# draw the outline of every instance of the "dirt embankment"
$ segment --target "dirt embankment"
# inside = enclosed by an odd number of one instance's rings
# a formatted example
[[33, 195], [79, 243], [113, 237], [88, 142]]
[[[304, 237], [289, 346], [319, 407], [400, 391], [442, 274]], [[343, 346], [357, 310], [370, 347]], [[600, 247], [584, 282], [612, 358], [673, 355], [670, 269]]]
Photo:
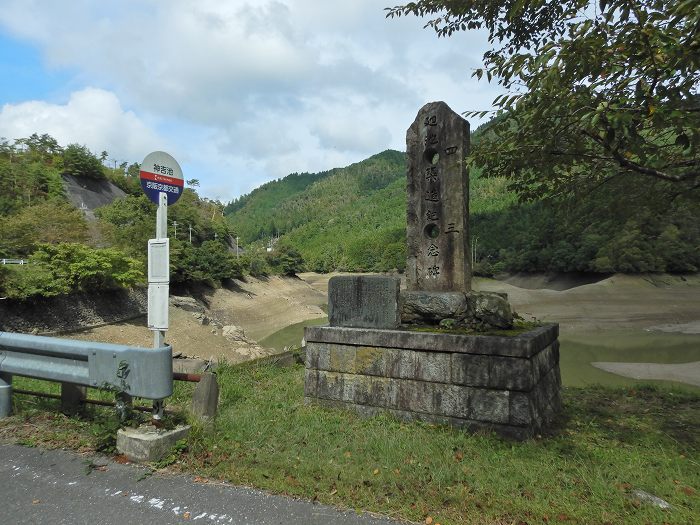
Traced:
[[[222, 358], [237, 362], [274, 352], [259, 347], [256, 342], [290, 325], [326, 316], [321, 307], [326, 304], [328, 281], [334, 274], [304, 273], [297, 278], [275, 277], [238, 281], [229, 289], [207, 290], [197, 295], [197, 299], [171, 300], [170, 325], [166, 339], [175, 351], [190, 356]], [[562, 290], [534, 288], [542, 278], [534, 275], [531, 282], [520, 282], [528, 276], [518, 276], [520, 287], [507, 282], [488, 279], [474, 279], [474, 289], [506, 292], [515, 310], [524, 317], [560, 323], [562, 331], [572, 335], [623, 329], [678, 331], [697, 334], [700, 324], [700, 277], [642, 276], [615, 275], [599, 281]], [[44, 333], [76, 329], [81, 326], [111, 323], [67, 335], [74, 338], [142, 346], [152, 346], [152, 333], [146, 328], [145, 297], [142, 290], [139, 299], [101, 295], [65, 298], [39, 303], [20, 305], [0, 301], [0, 326], [3, 330]], [[139, 318], [123, 322], [116, 321], [141, 314]]]
[[[202, 291], [196, 298], [171, 296], [169, 311], [169, 329], [166, 335], [166, 342], [172, 345], [174, 353], [205, 358], [224, 359], [235, 363], [272, 354], [275, 350], [259, 347], [258, 341], [286, 326], [326, 315], [320, 307], [326, 302], [326, 295], [299, 278], [273, 276], [262, 280], [253, 278], [235, 282], [233, 288]], [[16, 301], [0, 301], [0, 330], [7, 331], [56, 335], [77, 339], [150, 347], [153, 343], [153, 335], [146, 325], [146, 290], [96, 294], [81, 294], [65, 297], [20, 302]]]
[[686, 330], [700, 319], [700, 276], [640, 275], [628, 275], [616, 274], [599, 281], [563, 290], [541, 289], [529, 289], [490, 279], [475, 279], [474, 289], [506, 292], [514, 309], [525, 318], [535, 318], [545, 321], [560, 323], [562, 329], [568, 332], [595, 332], [630, 328], [647, 330], [654, 329], [659, 325], [665, 325], [668, 332]]

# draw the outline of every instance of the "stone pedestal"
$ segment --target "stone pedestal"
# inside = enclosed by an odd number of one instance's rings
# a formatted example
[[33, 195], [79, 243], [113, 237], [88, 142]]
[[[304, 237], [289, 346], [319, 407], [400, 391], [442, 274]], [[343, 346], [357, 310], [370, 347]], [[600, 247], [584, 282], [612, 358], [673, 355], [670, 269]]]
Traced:
[[402, 419], [417, 419], [475, 430], [492, 430], [502, 435], [518, 439], [529, 439], [551, 422], [561, 406], [560, 389], [558, 325], [552, 324], [513, 337], [458, 335], [400, 330], [366, 329], [339, 327], [308, 327], [305, 332], [306, 344], [305, 401], [319, 405], [350, 409], [366, 416], [383, 412], [392, 414]]

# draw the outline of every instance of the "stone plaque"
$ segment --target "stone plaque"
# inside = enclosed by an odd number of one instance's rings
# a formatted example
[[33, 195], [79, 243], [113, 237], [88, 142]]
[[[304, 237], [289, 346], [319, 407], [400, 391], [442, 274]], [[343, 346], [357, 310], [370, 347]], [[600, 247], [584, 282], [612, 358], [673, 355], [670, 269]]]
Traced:
[[379, 276], [336, 276], [330, 279], [328, 288], [329, 310], [329, 326], [348, 327], [394, 329], [400, 325], [400, 316], [399, 301], [400, 281], [399, 277]]
[[470, 124], [453, 111], [443, 102], [431, 102], [422, 108], [407, 132], [407, 192], [408, 196], [407, 217], [407, 238], [408, 250], [406, 274], [408, 290], [469, 292], [471, 281], [471, 264], [468, 223], [469, 207], [469, 186], [466, 158], [469, 152]]

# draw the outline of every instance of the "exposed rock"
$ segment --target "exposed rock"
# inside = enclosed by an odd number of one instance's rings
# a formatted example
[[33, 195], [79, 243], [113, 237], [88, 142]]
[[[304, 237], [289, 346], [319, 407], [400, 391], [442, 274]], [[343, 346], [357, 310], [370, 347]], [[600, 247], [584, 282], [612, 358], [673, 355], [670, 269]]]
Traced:
[[191, 297], [183, 296], [170, 296], [170, 305], [176, 307], [180, 308], [187, 311], [204, 314], [206, 310], [204, 306], [195, 299]]
[[437, 324], [445, 318], [464, 319], [467, 312], [467, 302], [465, 294], [460, 292], [439, 292], [417, 291], [401, 291], [401, 314], [402, 322], [413, 324]]
[[103, 291], [44, 298], [36, 297], [24, 300], [0, 300], [0, 331], [32, 333], [43, 335], [54, 334], [133, 319], [146, 314], [147, 308], [147, 295], [145, 287], [128, 290]]
[[459, 292], [402, 291], [401, 296], [401, 315], [403, 323], [412, 324], [439, 325], [444, 328], [451, 328], [464, 327], [486, 330], [496, 328], [511, 328], [513, 323], [513, 316], [506, 294], [486, 292], [470, 292], [466, 294]]
[[658, 497], [646, 492], [642, 490], [637, 489], [632, 492], [631, 496], [640, 500], [640, 501], [648, 503], [656, 507], [663, 509], [671, 509], [672, 507], [669, 503], [662, 499]]
[[243, 329], [239, 327], [232, 325], [225, 325], [222, 330], [222, 335], [227, 339], [232, 342], [243, 342], [249, 344], [254, 344], [254, 342], [250, 341], [246, 336]]
[[507, 329], [513, 327], [513, 316], [511, 308], [506, 298], [501, 294], [486, 292], [470, 292], [467, 295], [469, 305], [470, 317], [474, 321], [488, 327], [502, 328]]
[[210, 324], [211, 319], [206, 315], [202, 313], [197, 312], [192, 314], [195, 319], [202, 325], [205, 326]]

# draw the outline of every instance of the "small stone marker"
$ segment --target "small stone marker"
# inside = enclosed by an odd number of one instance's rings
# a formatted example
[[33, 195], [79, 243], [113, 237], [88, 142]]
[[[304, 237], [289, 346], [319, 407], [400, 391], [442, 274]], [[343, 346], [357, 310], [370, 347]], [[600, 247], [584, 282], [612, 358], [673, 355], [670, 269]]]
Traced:
[[209, 372], [205, 372], [201, 374], [201, 378], [194, 390], [192, 402], [192, 414], [201, 421], [206, 421], [215, 418], [217, 413], [219, 397], [219, 387], [216, 374]]
[[400, 288], [400, 281], [399, 277], [379, 276], [354, 276], [336, 276], [330, 279], [328, 291], [329, 305], [329, 320], [330, 326], [335, 326], [363, 328], [396, 329], [400, 324], [399, 294]]
[[441, 292], [446, 291], [469, 292], [471, 283], [471, 265], [468, 224], [469, 208], [469, 186], [466, 158], [469, 152], [469, 123], [453, 111], [443, 102], [431, 102], [422, 108], [407, 132], [407, 153], [408, 158], [407, 181], [408, 200], [407, 215], [407, 236], [408, 250], [406, 276], [408, 290]]

